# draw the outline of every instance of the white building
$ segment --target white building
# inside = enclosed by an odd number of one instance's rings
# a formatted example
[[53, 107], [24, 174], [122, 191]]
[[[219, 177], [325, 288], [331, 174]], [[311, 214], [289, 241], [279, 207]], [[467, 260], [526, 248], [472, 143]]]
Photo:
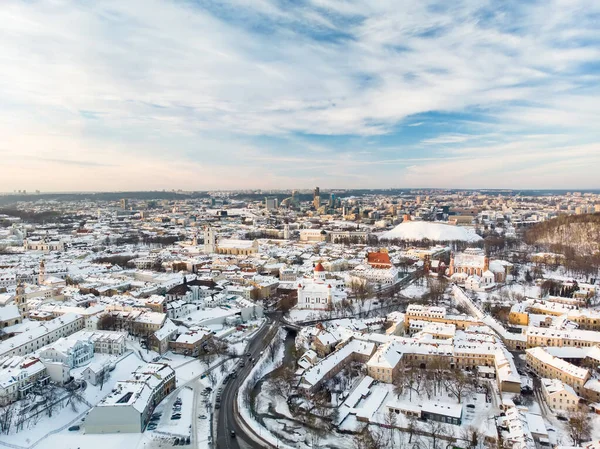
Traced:
[[73, 314], [67, 314], [58, 318], [38, 324], [32, 324], [32, 328], [7, 340], [0, 342], [0, 357], [19, 355], [25, 355], [38, 350], [44, 346], [58, 340], [59, 338], [68, 336], [79, 330], [83, 329], [84, 325], [84, 321], [83, 317]]
[[72, 338], [60, 338], [59, 340], [41, 349], [38, 354], [41, 359], [65, 364], [70, 369], [84, 365], [90, 362], [94, 356], [94, 343], [90, 341], [79, 340]]
[[173, 391], [176, 385], [175, 372], [168, 364], [150, 363], [135, 371], [129, 380], [117, 382], [111, 393], [89, 412], [85, 424], [85, 433], [138, 433], [143, 431], [150, 418], [153, 411], [163, 398]]
[[49, 378], [47, 375], [45, 366], [36, 358], [26, 358], [17, 356], [15, 357], [5, 357], [0, 360], [0, 405], [4, 406], [17, 400], [23, 397], [37, 384], [43, 385], [49, 382]]
[[571, 413], [577, 410], [580, 398], [576, 393], [573, 388], [557, 379], [542, 378], [541, 380], [543, 396], [546, 402], [555, 412], [559, 411]]
[[317, 263], [314, 269], [313, 279], [307, 279], [303, 278], [299, 280], [297, 289], [298, 295], [297, 308], [302, 309], [325, 310], [331, 310], [335, 302], [341, 301], [346, 298], [346, 294], [344, 290], [342, 282], [332, 279], [327, 279], [325, 271], [321, 263]]

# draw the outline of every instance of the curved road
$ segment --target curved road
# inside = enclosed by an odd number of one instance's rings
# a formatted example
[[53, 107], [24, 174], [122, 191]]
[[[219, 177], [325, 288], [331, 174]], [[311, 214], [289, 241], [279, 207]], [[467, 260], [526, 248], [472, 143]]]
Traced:
[[[242, 356], [246, 361], [245, 367], [241, 368], [236, 364], [237, 377], [230, 380], [223, 388], [221, 400], [221, 406], [217, 414], [217, 426], [216, 437], [213, 442], [213, 447], [217, 449], [264, 449], [267, 445], [258, 443], [247, 434], [243, 428], [239, 426], [237, 420], [235, 403], [237, 395], [241, 385], [249, 374], [253, 366], [249, 357], [258, 359], [261, 351], [268, 346], [269, 340], [265, 338], [270, 330], [276, 330], [281, 324], [283, 316], [281, 311], [264, 313], [270, 319], [270, 324], [263, 327], [251, 340], [246, 349], [246, 353], [251, 353], [250, 357]], [[378, 310], [397, 308], [398, 304], [394, 301]], [[401, 281], [402, 286], [414, 280], [410, 275]], [[385, 294], [390, 287], [384, 287], [381, 294]], [[231, 431], [235, 432], [235, 437], [231, 437]]]
[[[245, 433], [244, 429], [239, 426], [236, 420], [235, 411], [236, 410], [235, 403], [237, 395], [241, 385], [249, 374], [254, 365], [250, 361], [251, 357], [258, 359], [261, 351], [267, 347], [269, 340], [265, 339], [270, 330], [279, 328], [279, 324], [280, 314], [269, 314], [269, 318], [272, 318], [269, 324], [263, 327], [251, 340], [246, 349], [246, 353], [251, 353], [249, 358], [244, 353], [243, 358], [246, 362], [244, 367], [240, 367], [238, 362], [236, 367], [237, 373], [237, 377], [230, 379], [228, 383], [223, 388], [221, 403], [221, 407], [218, 411], [217, 416], [217, 431], [213, 446], [219, 449], [263, 449], [266, 445], [257, 443]], [[236, 437], [231, 437], [231, 430], [235, 431]]]

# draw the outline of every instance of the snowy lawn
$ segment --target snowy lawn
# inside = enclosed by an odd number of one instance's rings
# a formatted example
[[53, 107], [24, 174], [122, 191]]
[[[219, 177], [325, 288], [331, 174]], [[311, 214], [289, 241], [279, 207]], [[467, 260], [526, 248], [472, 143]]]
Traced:
[[[76, 403], [75, 409], [65, 401], [55, 409], [51, 418], [44, 412], [40, 414], [39, 418], [33, 419], [26, 423], [23, 430], [17, 433], [13, 429], [9, 435], [0, 435], [0, 441], [27, 447], [44, 438], [54, 431], [63, 427], [78, 424], [82, 424], [80, 420], [90, 408], [84, 403]], [[110, 393], [117, 381], [127, 379], [135, 369], [144, 364], [134, 353], [129, 353], [118, 363], [103, 386], [94, 386], [88, 383], [86, 389], [81, 394], [85, 400], [94, 405]], [[65, 394], [63, 389], [59, 389], [61, 395]], [[35, 447], [43, 447], [42, 442]], [[101, 354], [102, 358], [110, 358]], [[73, 433], [65, 430], [63, 432]]]

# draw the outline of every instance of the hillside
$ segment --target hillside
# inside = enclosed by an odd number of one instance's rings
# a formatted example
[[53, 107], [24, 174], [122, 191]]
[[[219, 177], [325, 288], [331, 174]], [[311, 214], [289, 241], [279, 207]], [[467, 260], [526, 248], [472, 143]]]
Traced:
[[393, 229], [383, 234], [380, 239], [397, 239], [413, 241], [417, 241], [427, 239], [431, 241], [447, 242], [454, 241], [475, 242], [483, 239], [472, 230], [473, 229], [449, 225], [444, 223], [440, 223], [417, 221], [410, 221], [401, 223]]
[[573, 215], [562, 215], [558, 217], [536, 225], [530, 229], [526, 231], [525, 238], [526, 242], [533, 245], [539, 245], [548, 247], [552, 247], [558, 252], [563, 252], [570, 249], [579, 255], [590, 255], [600, 252], [600, 214], [595, 214]]

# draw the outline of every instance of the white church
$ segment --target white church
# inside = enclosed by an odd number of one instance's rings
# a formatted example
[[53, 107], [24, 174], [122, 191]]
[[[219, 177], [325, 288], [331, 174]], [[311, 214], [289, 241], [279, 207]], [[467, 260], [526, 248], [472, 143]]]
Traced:
[[323, 310], [331, 310], [334, 303], [341, 301], [346, 298], [343, 281], [332, 279], [327, 279], [325, 270], [321, 263], [317, 263], [314, 269], [313, 278], [303, 278], [299, 279], [298, 288], [297, 286], [298, 298], [296, 308], [300, 309]]

